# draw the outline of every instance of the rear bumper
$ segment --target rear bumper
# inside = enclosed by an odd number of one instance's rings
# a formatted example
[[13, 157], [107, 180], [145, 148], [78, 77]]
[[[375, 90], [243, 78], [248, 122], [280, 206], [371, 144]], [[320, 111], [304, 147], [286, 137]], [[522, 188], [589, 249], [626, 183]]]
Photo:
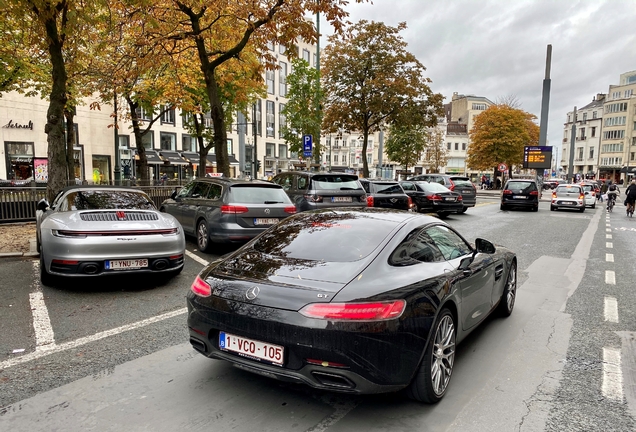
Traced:
[[586, 207], [584, 200], [571, 200], [557, 199], [553, 199], [551, 203], [551, 207], [560, 209], [561, 208], [566, 208], [577, 209], [579, 210]]
[[532, 208], [537, 207], [539, 203], [537, 198], [531, 199], [515, 199], [506, 197], [502, 197], [501, 202], [502, 205], [513, 207], [525, 207]]

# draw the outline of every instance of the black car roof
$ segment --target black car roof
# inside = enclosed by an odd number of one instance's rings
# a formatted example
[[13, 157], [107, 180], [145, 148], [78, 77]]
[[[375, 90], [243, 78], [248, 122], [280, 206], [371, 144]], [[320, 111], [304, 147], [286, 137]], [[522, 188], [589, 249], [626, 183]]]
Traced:
[[275, 177], [282, 175], [291, 174], [299, 175], [309, 177], [318, 176], [316, 175], [325, 176], [330, 176], [337, 177], [345, 175], [358, 178], [357, 174], [338, 173], [330, 172], [319, 172], [297, 171], [286, 171], [284, 172], [278, 173]]

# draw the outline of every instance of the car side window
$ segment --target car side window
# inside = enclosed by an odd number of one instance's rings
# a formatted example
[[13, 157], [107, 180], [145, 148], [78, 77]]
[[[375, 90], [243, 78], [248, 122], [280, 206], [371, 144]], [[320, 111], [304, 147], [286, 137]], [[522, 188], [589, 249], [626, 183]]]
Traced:
[[307, 188], [308, 182], [307, 177], [303, 176], [298, 176], [297, 186], [298, 190], [304, 190]]
[[402, 182], [401, 185], [404, 191], [415, 191], [416, 189], [413, 183], [407, 182]]
[[431, 180], [432, 181], [438, 183], [442, 185], [445, 185], [445, 181], [443, 177], [439, 176], [433, 176]]
[[189, 195], [190, 192], [195, 185], [196, 182], [192, 182], [188, 184], [187, 184], [183, 187], [180, 190], [177, 195], [177, 197], [182, 198], [184, 198]]
[[203, 198], [207, 197], [207, 192], [209, 188], [209, 184], [208, 183], [200, 182], [196, 182], [189, 195], [187, 196], [190, 198]]
[[409, 257], [420, 262], [435, 262], [444, 261], [445, 258], [435, 243], [423, 229], [411, 242], [409, 245], [408, 252]]
[[472, 248], [457, 234], [451, 229], [445, 226], [437, 225], [426, 229], [426, 232], [430, 238], [439, 249], [446, 260], [452, 260], [472, 253]]
[[223, 187], [222, 186], [215, 184], [211, 184], [209, 189], [207, 193], [207, 199], [213, 200], [217, 200], [221, 199]]

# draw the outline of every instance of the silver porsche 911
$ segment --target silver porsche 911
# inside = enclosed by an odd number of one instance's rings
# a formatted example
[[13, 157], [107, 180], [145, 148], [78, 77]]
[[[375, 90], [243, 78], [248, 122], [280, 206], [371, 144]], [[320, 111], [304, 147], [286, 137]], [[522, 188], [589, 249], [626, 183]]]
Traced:
[[163, 273], [171, 277], [180, 273], [184, 266], [185, 238], [179, 222], [172, 216], [158, 211], [146, 193], [137, 189], [113, 186], [71, 186], [60, 191], [50, 205], [45, 199], [37, 204], [37, 247], [40, 254], [40, 264], [41, 280], [44, 285], [53, 285], [58, 277], [97, 276], [126, 273]]

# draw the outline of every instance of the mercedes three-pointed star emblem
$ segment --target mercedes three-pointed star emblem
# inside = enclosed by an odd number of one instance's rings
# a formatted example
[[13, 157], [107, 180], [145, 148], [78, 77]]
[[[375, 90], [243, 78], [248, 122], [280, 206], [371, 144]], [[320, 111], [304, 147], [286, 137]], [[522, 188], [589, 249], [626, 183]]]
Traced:
[[254, 286], [252, 287], [246, 291], [245, 295], [248, 300], [253, 300], [258, 296], [260, 292], [260, 288], [258, 286]]

